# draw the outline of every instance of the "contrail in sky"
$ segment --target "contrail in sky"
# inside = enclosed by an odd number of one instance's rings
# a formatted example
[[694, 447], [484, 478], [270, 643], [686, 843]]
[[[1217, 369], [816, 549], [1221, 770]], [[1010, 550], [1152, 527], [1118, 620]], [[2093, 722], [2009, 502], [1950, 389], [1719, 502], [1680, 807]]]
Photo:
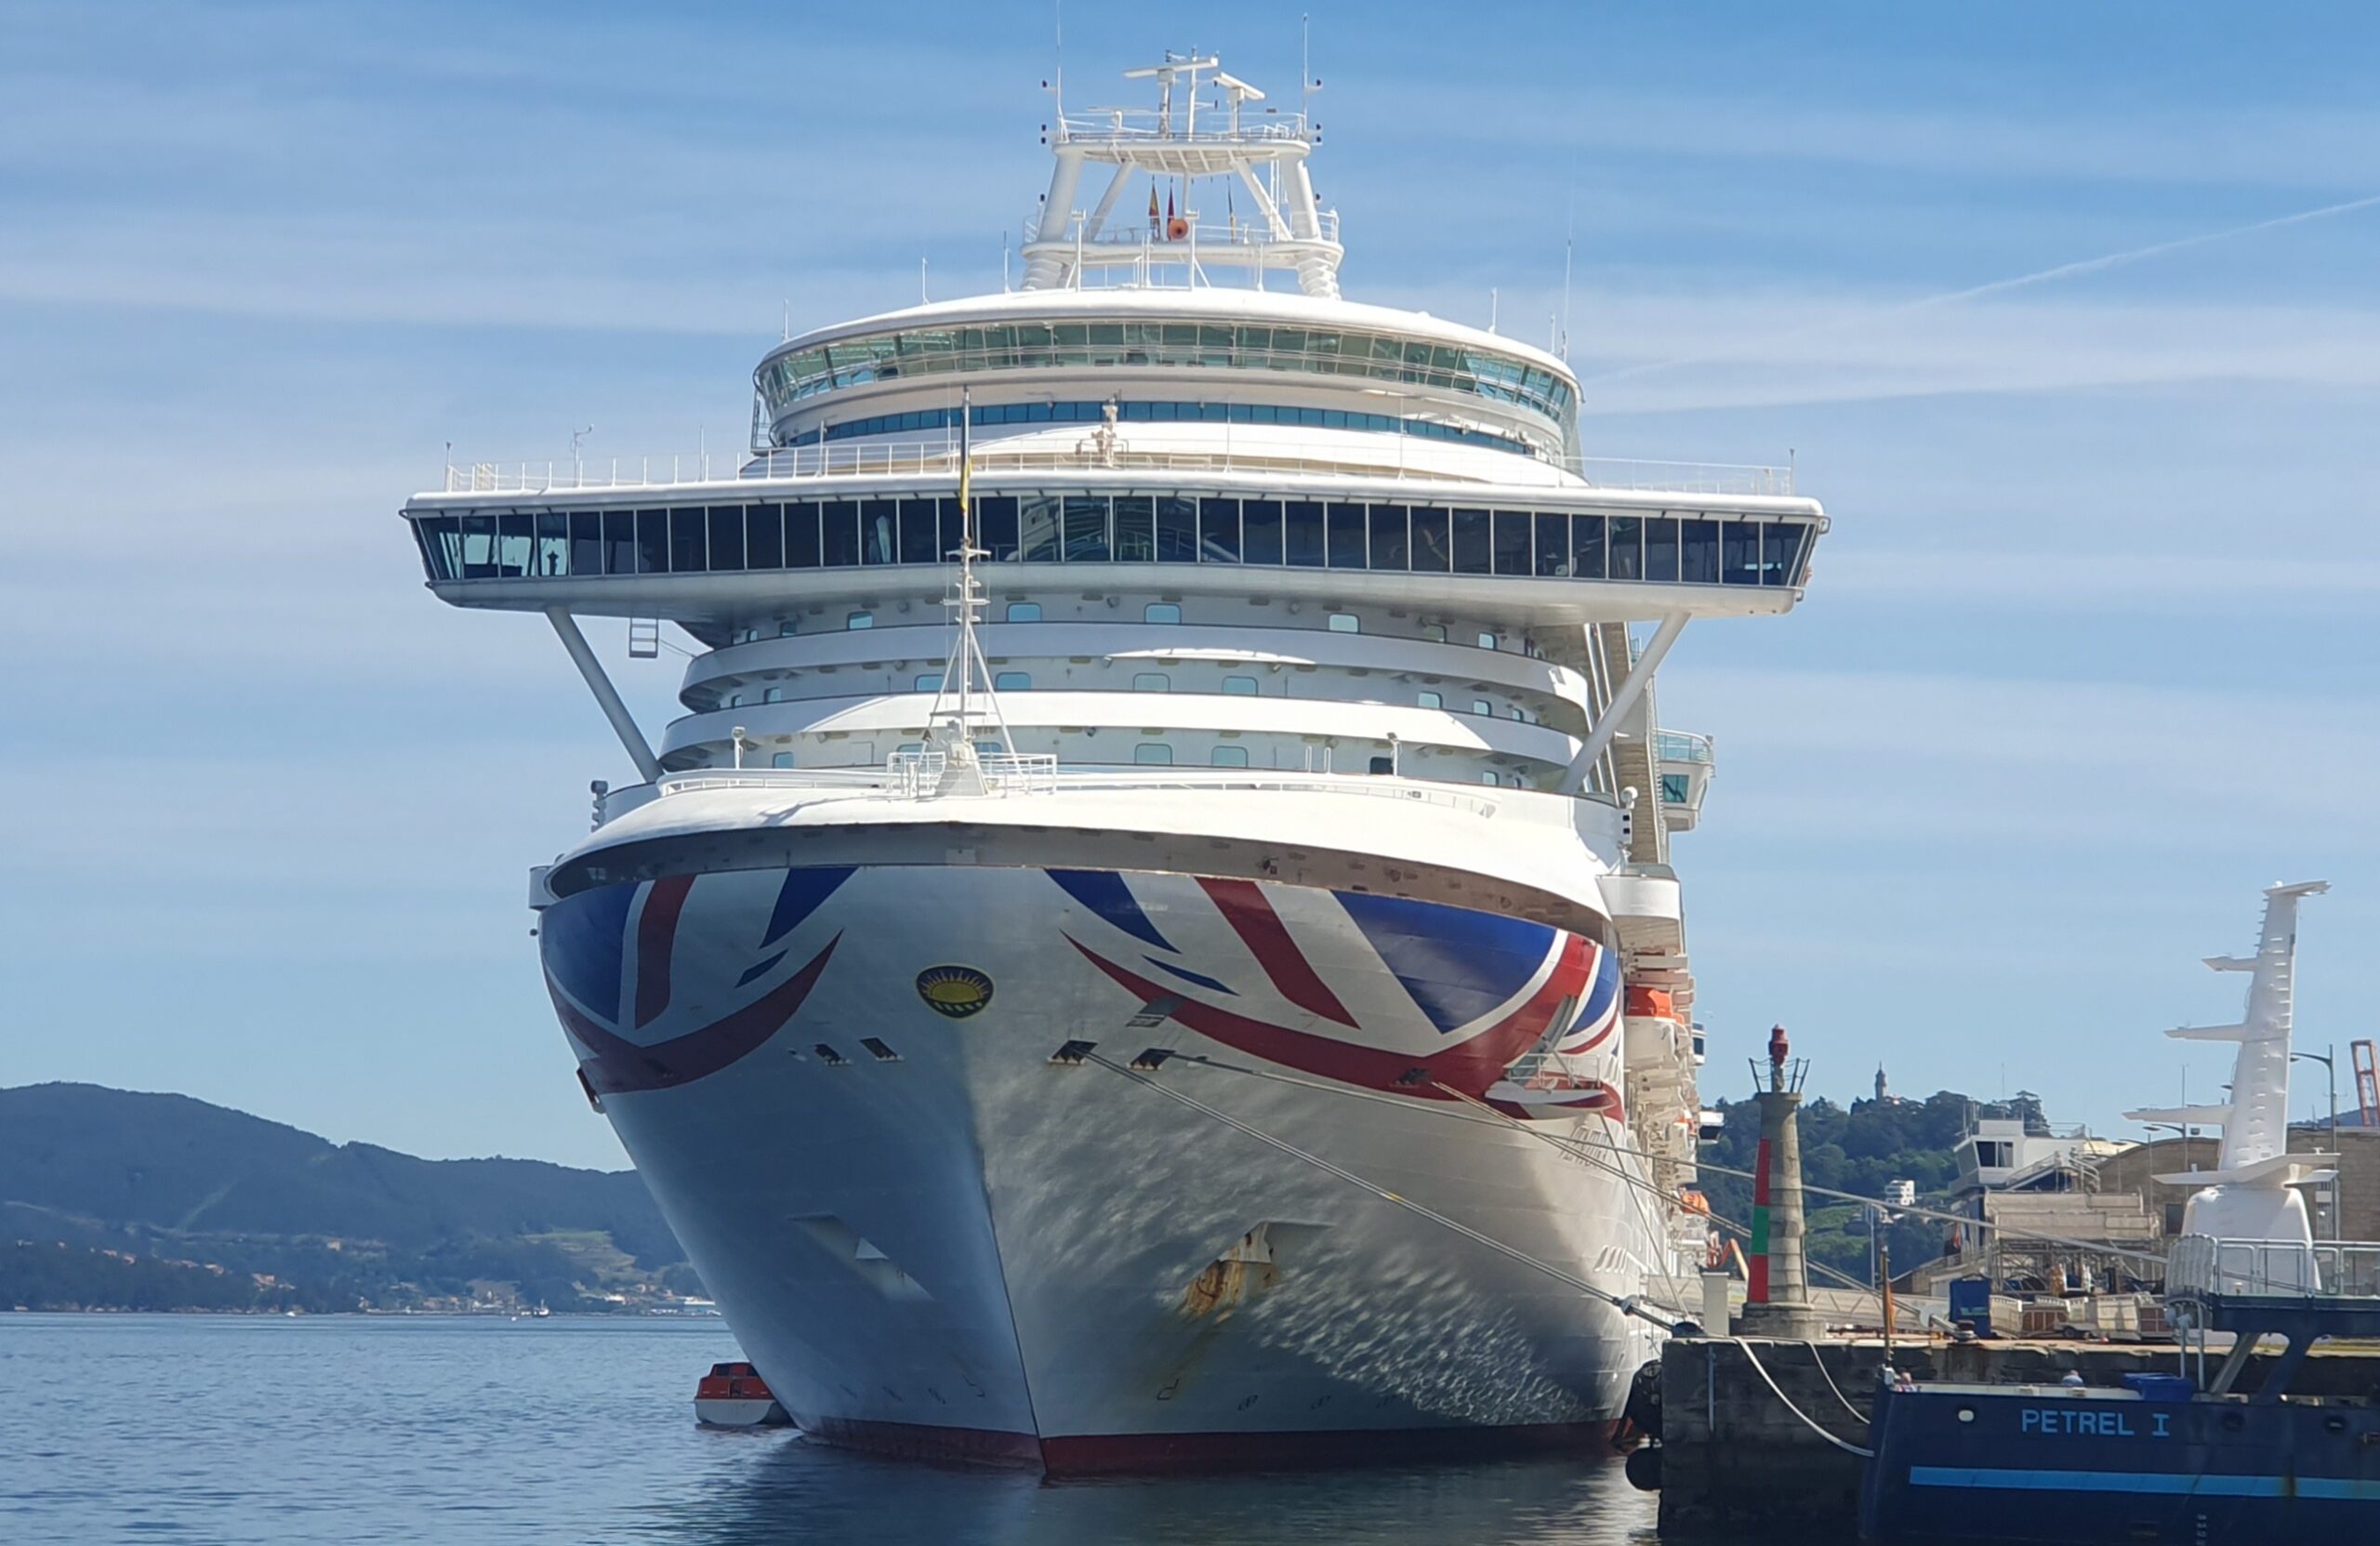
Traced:
[[[2171, 240], [2134, 249], [2062, 264], [2037, 271], [1921, 298], [1853, 318], [1817, 324], [1771, 335], [1752, 341], [1754, 347], [1792, 340], [2079, 274], [2100, 271], [2185, 249], [2380, 205], [2380, 195], [2373, 195], [2215, 231]], [[1739, 357], [1743, 350], [1739, 349], [1687, 356], [1622, 367], [1580, 378], [1581, 387], [1636, 376]]]

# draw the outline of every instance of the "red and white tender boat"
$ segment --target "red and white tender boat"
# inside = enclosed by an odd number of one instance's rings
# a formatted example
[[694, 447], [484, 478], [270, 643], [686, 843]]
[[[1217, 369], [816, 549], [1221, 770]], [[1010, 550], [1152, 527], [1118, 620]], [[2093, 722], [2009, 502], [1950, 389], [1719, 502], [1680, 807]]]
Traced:
[[786, 1425], [791, 1420], [752, 1363], [737, 1361], [718, 1363], [698, 1382], [694, 1404], [697, 1421], [703, 1425], [737, 1428]]

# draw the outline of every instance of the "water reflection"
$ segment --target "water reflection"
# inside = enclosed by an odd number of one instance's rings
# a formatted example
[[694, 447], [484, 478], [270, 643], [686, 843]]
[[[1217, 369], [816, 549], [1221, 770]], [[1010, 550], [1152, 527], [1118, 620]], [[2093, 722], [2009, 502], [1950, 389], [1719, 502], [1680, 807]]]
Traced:
[[628, 1539], [727, 1546], [800, 1541], [1059, 1546], [1130, 1542], [1162, 1546], [1236, 1546], [1282, 1539], [1371, 1546], [1530, 1543], [1555, 1546], [1616, 1546], [1654, 1541], [1652, 1500], [1628, 1487], [1618, 1463], [1572, 1457], [1400, 1469], [1045, 1482], [1028, 1474], [879, 1460], [784, 1434], [750, 1440], [752, 1453], [710, 1471], [711, 1490], [639, 1508]]

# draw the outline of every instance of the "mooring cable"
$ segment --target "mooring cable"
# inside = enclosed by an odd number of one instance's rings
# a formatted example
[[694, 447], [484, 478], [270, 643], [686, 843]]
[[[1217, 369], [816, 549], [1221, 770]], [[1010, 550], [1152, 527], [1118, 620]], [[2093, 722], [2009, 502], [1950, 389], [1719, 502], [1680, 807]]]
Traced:
[[1834, 1435], [1804, 1412], [1784, 1393], [1759, 1360], [1745, 1339], [1730, 1337], [1724, 1340], [1738, 1347], [1755, 1372], [1789, 1412], [1836, 1448], [1864, 1460], [1874, 1459], [1874, 1451], [1850, 1443]]

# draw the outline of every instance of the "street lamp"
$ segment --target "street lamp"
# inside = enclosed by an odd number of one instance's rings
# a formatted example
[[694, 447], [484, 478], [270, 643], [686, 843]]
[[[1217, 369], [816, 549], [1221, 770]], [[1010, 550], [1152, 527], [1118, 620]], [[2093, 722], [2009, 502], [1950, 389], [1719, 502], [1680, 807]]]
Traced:
[[2329, 1098], [2329, 1140], [2331, 1152], [2334, 1157], [2332, 1176], [2326, 1186], [2330, 1232], [2329, 1238], [2337, 1239], [2339, 1232], [2339, 1180], [2336, 1168], [2338, 1150], [2338, 1111], [2335, 1088], [2334, 1043], [2327, 1053], [2292, 1050], [2290, 1059], [2320, 1062], [2325, 1066]]

